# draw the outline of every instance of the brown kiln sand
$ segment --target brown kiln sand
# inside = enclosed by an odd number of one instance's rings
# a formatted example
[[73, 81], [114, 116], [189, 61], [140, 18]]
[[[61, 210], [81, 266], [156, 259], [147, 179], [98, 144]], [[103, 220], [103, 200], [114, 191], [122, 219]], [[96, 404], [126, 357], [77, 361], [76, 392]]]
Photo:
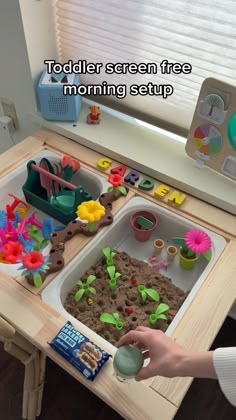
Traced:
[[[111, 343], [116, 344], [120, 337], [124, 334], [140, 325], [150, 327], [149, 319], [149, 315], [154, 313], [159, 303], [165, 303], [169, 305], [170, 309], [168, 313], [168, 321], [164, 321], [160, 320], [156, 327], [165, 331], [171, 322], [186, 298], [187, 294], [173, 284], [169, 278], [161, 274], [154, 268], [147, 263], [130, 257], [126, 252], [118, 252], [114, 258], [114, 262], [116, 269], [121, 275], [117, 282], [119, 287], [114, 291], [111, 290], [109, 284], [109, 276], [107, 270], [106, 258], [104, 256], [82, 276], [80, 280], [85, 281], [89, 275], [96, 275], [96, 280], [91, 284], [96, 290], [96, 295], [89, 295], [76, 302], [74, 298], [75, 293], [79, 290], [79, 286], [75, 286], [69, 293], [64, 304], [65, 309], [73, 316]], [[100, 315], [105, 312], [111, 314], [118, 311], [120, 319], [124, 322], [124, 329], [121, 331], [117, 331], [115, 325], [104, 323], [99, 320]], [[145, 302], [143, 302], [138, 291], [138, 286], [142, 283], [145, 287], [157, 290], [160, 296], [160, 302], [155, 302], [148, 297]], [[133, 307], [133, 314], [127, 314], [127, 307]], [[137, 281], [137, 285], [130, 282], [134, 277]], [[89, 298], [93, 301], [92, 305]]]

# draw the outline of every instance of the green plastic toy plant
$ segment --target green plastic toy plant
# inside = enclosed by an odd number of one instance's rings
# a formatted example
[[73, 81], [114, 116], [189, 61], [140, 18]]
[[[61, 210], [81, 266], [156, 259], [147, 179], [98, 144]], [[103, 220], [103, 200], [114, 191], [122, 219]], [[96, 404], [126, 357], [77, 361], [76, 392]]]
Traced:
[[106, 258], [107, 267], [108, 266], [114, 266], [114, 262], [113, 260], [116, 254], [114, 251], [113, 253], [109, 247], [105, 247], [107, 248], [103, 248], [102, 251]]
[[157, 291], [151, 288], [145, 288], [145, 286], [144, 285], [140, 285], [139, 287], [138, 285], [138, 290], [140, 294], [143, 301], [146, 301], [147, 297], [148, 297], [157, 302], [160, 300], [160, 297]]
[[212, 254], [211, 248], [212, 244], [211, 238], [210, 238], [208, 234], [201, 230], [197, 229], [192, 229], [186, 233], [185, 237], [183, 238], [176, 237], [172, 238], [173, 243], [174, 243], [181, 246], [182, 250], [182, 251], [185, 255], [185, 258], [190, 259], [197, 255], [198, 254], [202, 254], [208, 262], [209, 261], [210, 261]]
[[112, 186], [108, 188], [107, 192], [113, 192], [113, 195], [116, 196], [120, 193], [125, 196], [128, 192], [126, 188], [122, 185], [123, 181], [123, 177], [117, 174], [115, 174], [109, 176], [108, 181]]
[[117, 286], [117, 282], [118, 278], [122, 275], [118, 272], [116, 272], [116, 268], [113, 264], [113, 266], [108, 266], [107, 269], [108, 273], [110, 277], [109, 285], [112, 290], [115, 290]]
[[118, 313], [113, 313], [113, 315], [112, 315], [108, 313], [103, 313], [100, 317], [100, 321], [104, 322], [105, 323], [109, 323], [115, 325], [117, 330], [120, 331], [123, 329], [124, 325], [124, 323], [120, 320], [119, 315]]
[[149, 318], [149, 321], [152, 326], [155, 326], [158, 320], [162, 319], [163, 320], [167, 320], [167, 315], [165, 314], [170, 308], [167, 304], [161, 303], [157, 308], [154, 314], [151, 314]]
[[81, 287], [80, 290], [77, 291], [75, 295], [75, 301], [79, 302], [82, 298], [84, 295], [88, 295], [90, 293], [95, 295], [96, 294], [96, 290], [93, 286], [92, 288], [91, 285], [96, 278], [96, 276], [92, 275], [90, 275], [84, 283], [80, 280], [75, 284], [77, 284]]

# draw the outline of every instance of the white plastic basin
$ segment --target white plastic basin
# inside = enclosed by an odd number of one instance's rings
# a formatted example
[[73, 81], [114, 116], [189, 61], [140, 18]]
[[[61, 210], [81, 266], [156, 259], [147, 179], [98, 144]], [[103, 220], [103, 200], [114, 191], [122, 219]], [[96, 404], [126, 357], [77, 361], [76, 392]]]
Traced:
[[[226, 246], [226, 242], [224, 238], [213, 232], [206, 229], [179, 216], [174, 213], [144, 199], [136, 197], [128, 202], [114, 218], [113, 224], [103, 230], [103, 233], [93, 239], [68, 266], [63, 269], [58, 275], [45, 289], [42, 294], [42, 299], [49, 305], [72, 320], [74, 319], [63, 307], [67, 294], [75, 285], [77, 281], [102, 255], [102, 248], [109, 247], [121, 251], [127, 252], [130, 256], [147, 262], [149, 257], [153, 255], [153, 241], [158, 238], [162, 238], [166, 245], [172, 244], [171, 239], [173, 236], [180, 237], [184, 237], [187, 231], [191, 229], [200, 229], [209, 234], [212, 240], [212, 257], [210, 262], [207, 262], [205, 258], [201, 256], [199, 261], [193, 270], [185, 270], [180, 267], [178, 257], [166, 268], [159, 271], [172, 279], [173, 283], [185, 291], [191, 291], [166, 332], [170, 334], [173, 329], [181, 319], [197, 292], [203, 284], [207, 276], [217, 261]], [[145, 242], [139, 242], [135, 239], [133, 231], [130, 224], [130, 215], [139, 210], [148, 210], [153, 212], [158, 218], [158, 224], [149, 241]], [[165, 251], [162, 252], [161, 259], [166, 259]]]
[[[24, 195], [22, 189], [22, 187], [26, 180], [27, 174], [26, 162], [15, 169], [4, 177], [0, 179], [0, 209], [6, 211], [6, 205], [13, 203], [14, 199], [7, 195], [10, 193], [25, 201]], [[91, 194], [93, 199], [97, 200], [101, 193], [105, 192], [110, 185], [104, 178], [83, 168], [81, 168], [73, 177], [71, 182], [75, 185], [81, 185]], [[53, 163], [60, 161], [60, 155], [50, 151], [45, 150], [33, 156], [30, 160], [34, 160], [38, 164], [43, 157], [48, 158]], [[4, 272], [14, 278], [18, 277], [21, 272], [17, 270], [21, 264], [6, 264], [0, 263], [0, 272]], [[45, 217], [51, 217], [32, 206], [31, 207], [27, 214], [28, 218], [32, 213], [36, 212], [37, 219], [42, 222]], [[47, 246], [44, 253], [48, 254], [51, 246]], [[55, 225], [63, 225], [59, 222], [55, 221]]]

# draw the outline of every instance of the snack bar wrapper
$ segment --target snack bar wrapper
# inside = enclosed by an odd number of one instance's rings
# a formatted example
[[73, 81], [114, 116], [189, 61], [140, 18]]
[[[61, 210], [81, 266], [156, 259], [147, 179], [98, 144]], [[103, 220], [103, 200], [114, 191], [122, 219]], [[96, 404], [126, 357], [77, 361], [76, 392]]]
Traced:
[[111, 356], [107, 352], [103, 350], [91, 341], [85, 336], [73, 327], [72, 323], [68, 321], [62, 328], [57, 335], [52, 341], [49, 345], [57, 352], [73, 365], [77, 369], [88, 379], [92, 381], [94, 380], [105, 363]]

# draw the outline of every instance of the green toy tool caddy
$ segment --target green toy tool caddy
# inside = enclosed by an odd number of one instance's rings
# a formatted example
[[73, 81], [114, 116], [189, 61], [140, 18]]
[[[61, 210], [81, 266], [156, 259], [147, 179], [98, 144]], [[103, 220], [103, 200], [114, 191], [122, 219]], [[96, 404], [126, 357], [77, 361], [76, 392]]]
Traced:
[[[84, 190], [84, 187], [80, 185], [76, 186], [55, 175], [50, 164], [46, 171], [43, 167], [37, 166], [35, 161], [32, 160], [27, 163], [27, 172], [28, 174], [27, 179], [23, 187], [23, 191], [26, 201], [33, 206], [57, 220], [66, 225], [77, 217], [76, 213], [78, 205], [85, 201], [88, 201], [92, 199], [91, 194]], [[45, 163], [46, 159], [42, 162]], [[59, 191], [57, 186], [59, 185]]]

